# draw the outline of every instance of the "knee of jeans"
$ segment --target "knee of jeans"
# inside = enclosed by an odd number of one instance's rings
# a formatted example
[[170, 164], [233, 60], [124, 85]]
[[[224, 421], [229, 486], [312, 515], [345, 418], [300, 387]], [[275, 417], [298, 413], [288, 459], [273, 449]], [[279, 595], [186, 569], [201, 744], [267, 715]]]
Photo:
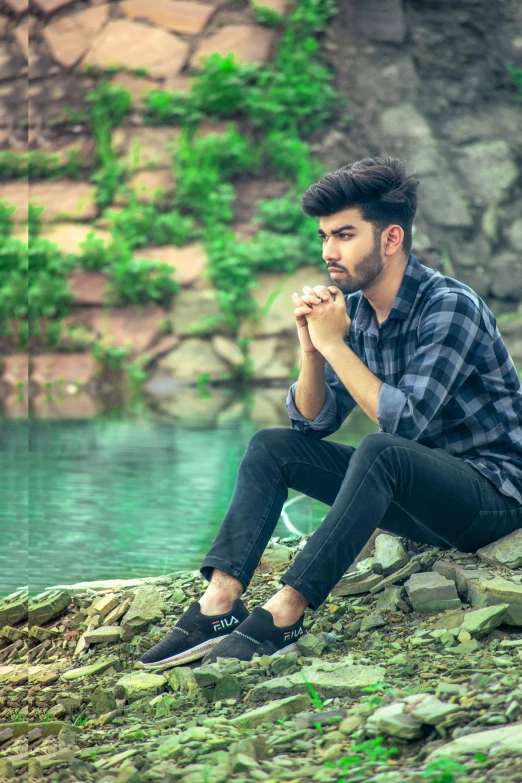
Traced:
[[352, 458], [359, 454], [359, 456], [369, 453], [374, 454], [378, 454], [386, 448], [388, 447], [397, 445], [397, 436], [387, 433], [371, 433], [363, 437], [356, 449]]
[[279, 451], [283, 445], [288, 441], [290, 437], [296, 437], [292, 429], [281, 427], [267, 427], [259, 430], [251, 436], [248, 446], [260, 447], [261, 446], [270, 452]]

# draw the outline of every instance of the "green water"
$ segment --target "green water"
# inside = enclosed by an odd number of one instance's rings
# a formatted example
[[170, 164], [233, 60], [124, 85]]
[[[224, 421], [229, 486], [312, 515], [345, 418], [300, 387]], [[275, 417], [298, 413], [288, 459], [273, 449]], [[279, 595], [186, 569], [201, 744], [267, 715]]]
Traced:
[[[0, 467], [3, 487], [0, 498], [0, 594], [6, 594], [23, 585], [29, 585], [31, 595], [53, 585], [103, 579], [156, 576], [182, 569], [197, 569], [214, 538], [231, 499], [238, 468], [250, 437], [263, 426], [291, 426], [284, 408], [286, 389], [269, 390], [278, 404], [270, 408], [265, 393], [246, 410], [241, 401], [228, 398], [227, 415], [208, 416], [212, 400], [192, 400], [187, 416], [166, 404], [160, 412], [111, 418], [102, 415], [89, 419], [58, 419], [2, 420], [1, 425]], [[313, 531], [325, 516], [329, 507], [291, 490], [274, 535], [284, 538]], [[358, 409], [330, 439], [356, 446], [364, 434], [378, 428]]]

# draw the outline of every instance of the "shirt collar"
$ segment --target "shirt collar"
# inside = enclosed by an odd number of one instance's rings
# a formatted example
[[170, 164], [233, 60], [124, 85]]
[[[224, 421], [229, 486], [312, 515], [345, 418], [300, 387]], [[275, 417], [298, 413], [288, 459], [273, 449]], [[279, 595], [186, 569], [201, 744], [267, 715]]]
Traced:
[[[404, 319], [410, 311], [415, 301], [422, 278], [423, 274], [423, 267], [414, 256], [410, 254], [402, 280], [391, 309], [387, 317], [387, 321], [393, 318], [398, 319]], [[373, 328], [377, 329], [376, 325], [372, 317], [374, 313], [373, 309], [366, 297], [360, 293], [359, 304], [354, 319], [354, 325], [357, 330], [367, 330]]]

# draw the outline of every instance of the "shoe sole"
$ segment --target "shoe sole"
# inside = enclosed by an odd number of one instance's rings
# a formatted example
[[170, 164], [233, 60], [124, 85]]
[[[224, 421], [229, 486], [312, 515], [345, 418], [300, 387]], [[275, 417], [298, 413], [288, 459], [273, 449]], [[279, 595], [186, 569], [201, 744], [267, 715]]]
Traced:
[[145, 669], [166, 668], [184, 664], [203, 657], [213, 649], [224, 637], [223, 635], [214, 639], [210, 639], [183, 652], [160, 661], [152, 663], [145, 663], [138, 661], [141, 667]]
[[[286, 646], [277, 651], [268, 657], [279, 657], [291, 652], [296, 652], [300, 653], [298, 646], [295, 642], [291, 644]], [[226, 656], [229, 657], [234, 657], [232, 656]]]

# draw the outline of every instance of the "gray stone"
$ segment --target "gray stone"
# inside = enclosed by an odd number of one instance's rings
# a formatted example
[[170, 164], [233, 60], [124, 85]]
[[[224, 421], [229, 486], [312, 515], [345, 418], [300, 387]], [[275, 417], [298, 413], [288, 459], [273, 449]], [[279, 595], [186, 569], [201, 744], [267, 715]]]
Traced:
[[522, 262], [518, 253], [510, 251], [494, 253], [488, 265], [488, 270], [491, 275], [490, 292], [498, 298], [511, 300], [522, 296]]
[[124, 630], [119, 626], [102, 626], [90, 631], [86, 631], [84, 635], [84, 639], [86, 643], [91, 644], [120, 641]]
[[496, 575], [493, 579], [481, 579], [470, 581], [469, 592], [470, 601], [473, 607], [480, 608], [508, 603], [509, 607], [502, 619], [504, 623], [522, 627], [522, 585], [508, 580]]
[[164, 599], [153, 586], [146, 586], [138, 589], [134, 599], [129, 609], [123, 618], [121, 623], [124, 633], [124, 640], [128, 641], [135, 632], [144, 628], [154, 621], [161, 619], [167, 607]]
[[404, 612], [410, 612], [411, 608], [404, 598], [405, 592], [403, 586], [392, 585], [386, 588], [378, 597], [375, 609], [379, 613], [388, 612], [395, 613], [400, 610]]
[[443, 167], [439, 173], [425, 176], [422, 182], [423, 198], [423, 211], [430, 220], [438, 226], [447, 227], [469, 227], [473, 225], [473, 220], [468, 201], [465, 191], [461, 188], [455, 175]]
[[304, 655], [313, 657], [315, 656], [320, 657], [326, 645], [324, 634], [319, 635], [308, 633], [303, 636], [299, 637], [297, 641], [298, 650]]
[[382, 616], [382, 615], [375, 611], [368, 614], [363, 617], [360, 629], [362, 631], [370, 630], [370, 629], [386, 625], [386, 622]]
[[507, 235], [511, 246], [517, 251], [522, 247], [522, 218], [519, 218], [512, 223], [507, 230]]
[[197, 669], [192, 670], [188, 667], [181, 666], [175, 668], [166, 674], [170, 687], [174, 693], [182, 695], [188, 695], [198, 690], [198, 683], [196, 679], [196, 673]]
[[415, 611], [426, 612], [438, 612], [446, 609], [459, 608], [461, 605], [457, 593], [455, 583], [436, 572], [425, 572], [412, 575], [404, 586], [408, 594], [409, 599]]
[[382, 573], [386, 576], [396, 571], [408, 562], [409, 558], [399, 538], [386, 534], [379, 534], [375, 541], [375, 558], [382, 566]]
[[384, 734], [399, 737], [406, 739], [414, 739], [421, 735], [422, 722], [412, 715], [405, 712], [405, 704], [401, 702], [396, 702], [382, 707], [378, 707], [368, 719], [366, 725], [366, 731], [370, 730], [374, 733], [378, 735]]
[[462, 600], [468, 601], [468, 593], [470, 584], [475, 580], [493, 578], [494, 574], [485, 569], [467, 569], [459, 564], [448, 560], [442, 559], [434, 563], [432, 570], [450, 579], [456, 583], [457, 591]]
[[297, 731], [304, 728], [313, 728], [318, 724], [323, 725], [336, 724], [341, 722], [347, 715], [347, 709], [341, 709], [318, 712], [309, 712], [309, 711], [297, 714], [295, 718], [295, 727]]
[[342, 578], [335, 586], [331, 592], [332, 596], [337, 597], [355, 595], [371, 591], [372, 587], [377, 587], [382, 581], [382, 576], [373, 572], [369, 573], [362, 573], [354, 572], [354, 573]]
[[472, 636], [480, 636], [488, 633], [503, 622], [503, 618], [509, 608], [509, 604], [500, 604], [498, 605], [466, 612], [460, 630], [466, 631]]
[[28, 605], [29, 625], [42, 625], [60, 614], [66, 609], [70, 602], [70, 597], [68, 592], [64, 590], [54, 589], [40, 594], [31, 598]]
[[479, 141], [459, 148], [459, 153], [456, 157], [456, 164], [467, 181], [476, 201], [486, 206], [499, 203], [508, 193], [510, 188], [520, 175], [509, 145], [503, 138], [489, 141]]
[[259, 564], [255, 570], [259, 573], [265, 573], [273, 571], [277, 571], [287, 567], [293, 555], [293, 551], [287, 546], [275, 543], [266, 548]]
[[[229, 367], [223, 360], [218, 357], [207, 340], [194, 337], [186, 339], [175, 349], [159, 360], [157, 366], [158, 370], [179, 382], [188, 383], [197, 382], [201, 373], [209, 374], [211, 380], [221, 380], [224, 373], [229, 372]], [[204, 290], [194, 293], [203, 294]]]
[[406, 25], [404, 16], [402, 0], [366, 0], [358, 9], [356, 17], [356, 29], [358, 33], [374, 41], [400, 44], [404, 42], [406, 35]]
[[1, 599], [0, 600], [0, 627], [7, 625], [14, 625], [27, 617], [28, 613], [28, 589], [21, 589]]
[[245, 721], [249, 729], [264, 723], [274, 723], [283, 718], [296, 714], [296, 713], [309, 707], [309, 698], [304, 694], [298, 694], [281, 699], [272, 701], [260, 707], [245, 713], [231, 720], [232, 725], [242, 725]]
[[403, 567], [394, 573], [384, 578], [380, 582], [370, 589], [370, 593], [374, 594], [404, 579], [421, 570], [421, 564], [418, 558], [414, 557]]
[[299, 673], [270, 680], [260, 683], [254, 687], [251, 696], [253, 700], [263, 700], [298, 693], [308, 694], [308, 689], [302, 674], [322, 698], [327, 698], [361, 692], [363, 688], [367, 687], [383, 680], [385, 675], [385, 669], [379, 666], [371, 665], [354, 665], [350, 663], [345, 663], [341, 661], [335, 664], [327, 662], [319, 661], [316, 666], [304, 667]]
[[90, 697], [91, 706], [94, 712], [98, 715], [104, 714], [116, 709], [117, 705], [113, 692], [111, 690], [98, 686], [93, 692]]
[[214, 701], [216, 701], [231, 698], [238, 699], [241, 695], [241, 688], [240, 684], [234, 676], [230, 674], [226, 674], [218, 681], [214, 689], [213, 696]]
[[68, 681], [85, 678], [96, 674], [100, 674], [112, 666], [121, 666], [119, 659], [115, 657], [111, 657], [109, 658], [101, 658], [96, 662], [92, 664], [68, 670], [61, 675], [61, 679]]
[[127, 701], [132, 702], [145, 696], [151, 695], [155, 695], [164, 690], [167, 683], [166, 677], [162, 675], [147, 673], [131, 673], [119, 679], [115, 686], [115, 694], [117, 698], [125, 698]]
[[460, 705], [447, 703], [442, 701], [432, 694], [414, 694], [403, 699], [404, 703], [406, 704], [405, 711], [423, 723], [431, 725], [437, 725], [449, 714], [461, 709]]
[[425, 759], [426, 765], [441, 757], [451, 757], [462, 755], [471, 755], [477, 753], [485, 753], [490, 757], [500, 757], [510, 754], [522, 754], [522, 722], [471, 734], [460, 737], [435, 749]]
[[515, 569], [522, 566], [522, 528], [517, 530], [478, 550], [477, 554], [482, 561], [494, 566], [500, 566]]

